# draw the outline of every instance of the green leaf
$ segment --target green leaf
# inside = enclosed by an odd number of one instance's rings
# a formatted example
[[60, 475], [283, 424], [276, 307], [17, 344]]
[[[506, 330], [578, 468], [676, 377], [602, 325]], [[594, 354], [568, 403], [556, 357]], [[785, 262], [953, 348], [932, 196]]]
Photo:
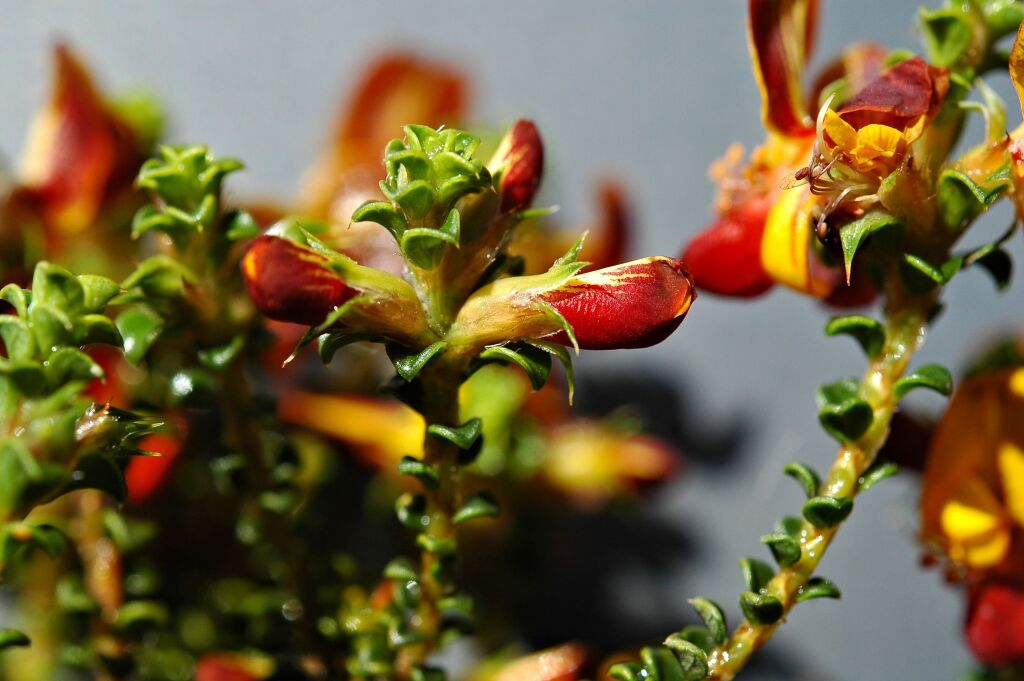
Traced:
[[437, 489], [440, 483], [439, 473], [436, 467], [412, 456], [407, 455], [402, 457], [397, 467], [399, 473], [416, 478], [426, 489], [431, 490]]
[[0, 650], [3, 650], [14, 647], [27, 647], [31, 645], [31, 640], [27, 635], [20, 631], [9, 628], [0, 629]]
[[852, 271], [852, 267], [855, 255], [871, 236], [887, 231], [893, 238], [902, 233], [903, 223], [889, 213], [874, 209], [860, 218], [841, 227], [840, 232], [840, 238], [843, 252], [847, 283], [849, 283]]
[[65, 474], [64, 467], [58, 464], [43, 465], [34, 458], [22, 440], [10, 438], [0, 441], [0, 511], [4, 515], [11, 515], [25, 511], [38, 500], [49, 495], [59, 485]]
[[35, 357], [37, 346], [29, 324], [24, 320], [12, 315], [2, 314], [0, 318], [0, 336], [5, 346], [8, 359], [15, 361], [31, 360]]
[[559, 360], [562, 365], [566, 375], [568, 391], [568, 401], [571, 406], [573, 403], [575, 387], [573, 361], [571, 354], [566, 346], [556, 343], [540, 340], [531, 340], [527, 342], [533, 346], [547, 352]]
[[47, 379], [51, 386], [56, 387], [73, 380], [89, 381], [103, 379], [105, 375], [103, 368], [86, 353], [76, 348], [65, 347], [54, 352], [43, 364], [43, 369]]
[[21, 522], [7, 524], [3, 529], [3, 541], [0, 547], [0, 566], [7, 567], [16, 556], [24, 551], [34, 549], [40, 549], [44, 551], [52, 558], [57, 558], [67, 546], [67, 539], [61, 531], [51, 525]]
[[57, 606], [61, 611], [74, 614], [91, 614], [98, 611], [97, 603], [91, 596], [83, 583], [81, 578], [76, 575], [68, 574], [61, 578], [57, 585], [55, 592], [55, 598]]
[[865, 491], [880, 482], [899, 473], [899, 468], [895, 463], [889, 462], [875, 462], [858, 480], [857, 487], [858, 493]]
[[961, 231], [1012, 186], [1008, 165], [997, 169], [978, 184], [962, 171], [950, 168], [945, 170], [940, 174], [938, 184], [938, 201], [941, 215], [947, 228], [953, 231]]
[[922, 294], [932, 290], [938, 285], [943, 285], [949, 281], [943, 269], [935, 266], [918, 256], [910, 254], [904, 254], [900, 266], [900, 273], [906, 286], [911, 293]]
[[353, 343], [359, 342], [380, 340], [376, 334], [349, 331], [348, 329], [335, 332], [327, 333], [323, 334], [318, 337], [318, 352], [322, 363], [326, 365], [330, 363], [337, 351], [346, 346]]
[[77, 278], [65, 269], [47, 262], [41, 262], [35, 267], [32, 284], [33, 297], [34, 303], [41, 303], [54, 306], [68, 315], [76, 315], [82, 312], [85, 298], [82, 285]]
[[812, 577], [805, 586], [801, 588], [797, 595], [797, 602], [803, 602], [809, 600], [820, 598], [838, 599], [842, 597], [838, 587], [830, 581], [821, 577]]
[[86, 312], [99, 313], [103, 311], [107, 303], [121, 291], [118, 284], [110, 279], [102, 276], [90, 274], [84, 274], [77, 277], [83, 292], [83, 306]]
[[419, 352], [398, 357], [393, 359], [393, 362], [397, 372], [405, 380], [411, 382], [433, 358], [444, 351], [447, 347], [446, 341], [437, 341]]
[[378, 201], [368, 201], [355, 210], [352, 216], [352, 222], [359, 222], [368, 221], [383, 225], [398, 241], [409, 227], [406, 220], [397, 209], [388, 202]]
[[412, 561], [405, 557], [398, 557], [389, 562], [384, 569], [383, 574], [388, 579], [407, 581], [419, 579], [419, 574], [415, 566]]
[[[706, 678], [709, 673], [707, 652], [686, 637], [684, 633], [671, 634], [664, 642], [664, 645], [673, 652], [680, 667], [683, 681], [700, 681]], [[648, 676], [639, 678], [657, 678]]]
[[29, 311], [29, 321], [38, 347], [44, 358], [59, 347], [71, 344], [74, 327], [70, 318], [63, 310], [43, 302], [34, 300]]
[[493, 518], [499, 515], [500, 509], [496, 499], [489, 492], [483, 491], [470, 497], [456, 512], [453, 517], [453, 522], [458, 524], [478, 518]]
[[938, 364], [929, 364], [920, 367], [908, 375], [898, 380], [894, 386], [894, 393], [898, 400], [910, 391], [916, 388], [927, 388], [946, 396], [952, 394], [953, 384], [952, 375], [948, 369]]
[[744, 581], [750, 591], [755, 592], [760, 592], [775, 575], [774, 569], [766, 562], [753, 558], [748, 558], [740, 559], [740, 567], [743, 575]]
[[239, 334], [227, 343], [216, 347], [197, 351], [197, 355], [201, 364], [210, 369], [216, 371], [222, 370], [233, 362], [241, 353], [245, 345], [246, 338], [244, 334]]
[[956, 65], [966, 54], [971, 46], [973, 32], [971, 24], [964, 12], [953, 8], [943, 8], [930, 10], [921, 9], [921, 27], [930, 62], [936, 66], [947, 68]]
[[10, 304], [15, 310], [18, 316], [23, 318], [27, 316], [28, 307], [32, 292], [24, 290], [15, 283], [10, 283], [0, 288], [0, 298]]
[[420, 533], [416, 538], [416, 542], [418, 546], [428, 553], [436, 555], [454, 555], [456, 544], [454, 539], [438, 537], [424, 533]]
[[608, 671], [608, 675], [617, 681], [648, 681], [653, 678], [645, 672], [643, 666], [637, 663], [628, 662], [626, 663], [617, 663], [610, 667]]
[[752, 623], [767, 625], [772, 624], [781, 619], [784, 614], [784, 608], [782, 602], [774, 596], [762, 593], [747, 592], [742, 592], [739, 599], [740, 607], [746, 619]]
[[411, 220], [419, 220], [426, 216], [434, 206], [436, 197], [434, 189], [429, 182], [422, 180], [414, 180], [395, 192], [386, 191], [392, 202], [398, 205], [404, 214]]
[[125, 501], [127, 497], [127, 489], [122, 468], [109, 456], [101, 452], [93, 452], [82, 455], [78, 460], [77, 464], [69, 479], [60, 491], [61, 495], [80, 489], [95, 489], [104, 492], [120, 503]]
[[238, 210], [227, 216], [225, 220], [225, 237], [230, 241], [237, 241], [249, 239], [259, 235], [261, 230], [259, 225], [249, 212], [242, 210]]
[[873, 421], [873, 410], [867, 402], [859, 398], [859, 382], [852, 378], [838, 381], [821, 387], [815, 397], [819, 407], [819, 420], [824, 429], [833, 437], [841, 442], [849, 442], [855, 440], [864, 434]]
[[152, 344], [159, 338], [164, 326], [164, 321], [157, 313], [144, 306], [137, 306], [125, 310], [119, 314], [115, 322], [122, 337], [125, 356], [132, 363], [138, 365], [141, 361]]
[[458, 247], [460, 235], [460, 221], [459, 212], [455, 209], [451, 209], [440, 229], [421, 227], [407, 230], [400, 239], [400, 246], [403, 253], [410, 262], [421, 269], [435, 269], [441, 261], [446, 244]]
[[441, 439], [446, 440], [454, 444], [462, 450], [470, 450], [480, 436], [482, 429], [482, 422], [480, 418], [472, 418], [458, 427], [441, 424], [430, 424], [427, 429], [428, 434]]
[[29, 397], [42, 397], [48, 391], [48, 380], [41, 364], [37, 362], [27, 361], [20, 362], [6, 362], [0, 363], [0, 373], [5, 374], [9, 378], [12, 385], [23, 395]]
[[761, 536], [760, 541], [769, 547], [775, 559], [781, 567], [785, 568], [794, 564], [800, 560], [802, 553], [799, 542], [787, 533], [772, 533]]
[[869, 358], [875, 358], [879, 356], [884, 346], [886, 335], [881, 323], [865, 315], [847, 315], [834, 317], [828, 322], [825, 328], [826, 335], [831, 337], [840, 334], [850, 335], [859, 343]]
[[799, 462], [789, 462], [783, 469], [785, 474], [793, 478], [800, 484], [808, 498], [816, 495], [820, 484], [820, 479], [813, 469], [806, 465]]
[[126, 602], [118, 611], [113, 625], [120, 631], [151, 629], [163, 627], [167, 624], [169, 617], [166, 607], [160, 602], [145, 600], [139, 600]]
[[989, 273], [996, 285], [998, 291], [1005, 291], [1008, 287], [1012, 277], [1013, 267], [1013, 263], [1009, 254], [1003, 248], [994, 248], [976, 258], [972, 263], [979, 265]]
[[430, 521], [427, 511], [426, 499], [421, 495], [403, 494], [395, 501], [395, 508], [396, 516], [401, 524], [409, 529], [418, 530], [426, 528]]
[[518, 343], [510, 345], [502, 345], [489, 347], [480, 353], [479, 358], [484, 361], [494, 361], [502, 363], [514, 363], [523, 370], [529, 379], [534, 390], [540, 390], [547, 381], [551, 368], [551, 356], [548, 351], [532, 344]]
[[718, 645], [707, 628], [700, 626], [689, 625], [673, 636], [677, 636], [695, 645], [705, 652], [710, 652]]
[[126, 290], [140, 289], [148, 296], [156, 298], [172, 298], [181, 295], [186, 281], [193, 283], [198, 279], [183, 263], [165, 255], [155, 255], [143, 261], [136, 268], [120, 285]]
[[85, 314], [74, 320], [74, 345], [81, 346], [98, 343], [122, 347], [123, 341], [121, 335], [113, 321], [103, 314]]
[[777, 524], [779, 531], [783, 532], [798, 540], [804, 529], [804, 522], [802, 518], [788, 515], [782, 517]]
[[839, 497], [819, 496], [809, 499], [802, 508], [804, 518], [813, 525], [820, 529], [835, 527], [846, 519], [853, 510], [853, 500], [848, 497]]
[[643, 647], [640, 652], [640, 658], [650, 677], [662, 681], [688, 681], [684, 675], [681, 665], [671, 650], [661, 647]]
[[727, 628], [725, 616], [720, 608], [717, 604], [710, 600], [698, 597], [689, 600], [690, 605], [695, 609], [705, 624], [712, 638], [717, 645], [721, 645], [726, 640], [727, 634]]

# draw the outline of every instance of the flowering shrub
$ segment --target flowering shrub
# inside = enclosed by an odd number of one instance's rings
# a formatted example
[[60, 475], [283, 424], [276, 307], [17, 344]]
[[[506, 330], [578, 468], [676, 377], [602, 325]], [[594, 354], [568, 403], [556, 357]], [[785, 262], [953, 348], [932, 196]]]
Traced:
[[[475, 635], [482, 653], [455, 674], [480, 681], [722, 680], [735, 678], [799, 602], [839, 596], [839, 587], [817, 572], [860, 493], [897, 472], [896, 459], [922, 468], [920, 540], [925, 557], [966, 593], [965, 638], [988, 679], [1014, 678], [1024, 667], [1024, 359], [1015, 340], [984, 355], [957, 383], [946, 367], [913, 361], [956, 275], [980, 267], [1004, 288], [1013, 268], [1005, 246], [1021, 219], [1024, 126], [1007, 133], [1005, 106], [982, 78], [1004, 69], [1024, 96], [1024, 4], [1010, 0], [957, 1], [922, 13], [923, 56], [867, 44], [851, 46], [806, 89], [804, 79], [820, 8], [815, 0], [749, 0], [750, 39], [768, 139], [744, 161], [734, 149], [712, 171], [720, 186], [716, 220], [687, 245], [681, 257], [622, 258], [631, 226], [626, 189], [605, 181], [592, 234], [572, 238], [535, 202], [544, 175], [544, 145], [537, 125], [519, 119], [500, 140], [483, 140], [460, 129], [469, 107], [462, 75], [407, 55], [387, 55], [368, 69], [293, 205], [226, 200], [225, 183], [243, 164], [200, 145], [163, 145], [160, 106], [147, 97], [108, 98], [67, 46], [57, 47], [54, 89], [32, 128], [25, 165], [3, 198], [0, 337], [0, 574], [17, 607], [0, 632], [4, 678], [27, 681], [76, 672], [97, 679], [183, 680], [336, 679], [439, 681], [450, 675], [442, 652], [452, 640]], [[686, 626], [657, 644], [617, 653], [568, 642], [538, 651], [509, 652], [517, 623], [499, 607], [502, 582], [488, 572], [529, 528], [527, 512], [549, 519], [571, 508], [586, 514], [633, 500], [680, 469], [674, 449], [622, 415], [575, 415], [573, 356], [584, 350], [625, 350], [658, 344], [679, 328], [700, 290], [754, 299], [778, 284], [853, 313], [830, 317], [824, 333], [853, 337], [867, 356], [864, 376], [834, 380], [818, 390], [819, 422], [838, 443], [838, 456], [824, 475], [798, 461], [785, 467], [807, 498], [761, 539], [773, 561], [742, 559], [741, 623], [730, 630], [723, 609], [708, 597], [690, 600], [704, 626]], [[901, 398], [918, 387], [953, 396], [936, 426], [902, 438]], [[962, 239], [989, 208], [1004, 197], [1013, 203], [1014, 223], [996, 241], [965, 249]], [[975, 111], [985, 119], [985, 140], [961, 153], [960, 136]]]

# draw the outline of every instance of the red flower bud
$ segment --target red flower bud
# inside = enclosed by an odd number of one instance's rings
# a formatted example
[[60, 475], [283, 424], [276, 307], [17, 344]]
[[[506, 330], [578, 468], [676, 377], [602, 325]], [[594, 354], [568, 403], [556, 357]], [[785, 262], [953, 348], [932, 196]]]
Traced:
[[756, 199], [737, 206], [725, 214], [691, 241], [682, 254], [682, 259], [689, 269], [697, 288], [719, 295], [747, 298], [759, 296], [771, 289], [774, 283], [762, 264], [761, 253], [767, 215], [771, 204], [770, 199]]
[[263, 314], [272, 319], [314, 326], [322, 323], [331, 312], [356, 294], [329, 266], [327, 258], [309, 249], [301, 247], [283, 238], [265, 235], [253, 240], [242, 260], [242, 271], [250, 295]]
[[[679, 326], [696, 296], [692, 278], [680, 261], [665, 257], [650, 257], [576, 276], [564, 284], [541, 295], [541, 299], [559, 312], [572, 327], [580, 348], [591, 349], [642, 348], [661, 342]], [[567, 335], [563, 332], [554, 337], [558, 342], [569, 343]]]
[[543, 145], [536, 126], [529, 120], [522, 119], [517, 122], [506, 135], [498, 151], [489, 165], [492, 172], [502, 171], [500, 183], [501, 205], [501, 212], [516, 212], [529, 208], [540, 183], [543, 171], [544, 157]]
[[965, 637], [970, 648], [977, 659], [985, 664], [996, 666], [1024, 663], [1024, 587], [1007, 583], [987, 582], [972, 590], [965, 628]]
[[251, 672], [235, 655], [227, 654], [207, 654], [198, 661], [194, 681], [256, 681], [262, 677]]
[[170, 474], [181, 447], [179, 438], [167, 434], [157, 433], [144, 437], [137, 446], [141, 451], [157, 453], [161, 456], [136, 456], [129, 460], [125, 470], [125, 480], [128, 491], [128, 502], [132, 504], [142, 503], [158, 493], [170, 479]]

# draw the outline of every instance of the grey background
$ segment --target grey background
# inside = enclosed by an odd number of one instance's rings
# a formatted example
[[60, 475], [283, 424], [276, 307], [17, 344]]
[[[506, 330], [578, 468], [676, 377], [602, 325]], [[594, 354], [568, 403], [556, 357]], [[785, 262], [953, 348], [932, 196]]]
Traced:
[[[302, 170], [316, 155], [339, 99], [368, 55], [398, 43], [458, 63], [472, 78], [478, 120], [498, 123], [529, 115], [540, 124], [549, 152], [548, 175], [567, 218], [581, 221], [590, 215], [592, 180], [610, 171], [627, 181], [637, 202], [640, 231], [631, 254], [673, 253], [709, 219], [712, 191], [705, 169], [735, 139], [749, 146], [761, 141], [758, 98], [748, 62], [743, 2], [545, 1], [491, 2], [266, 2], [177, 0], [172, 2], [4, 2], [0, 34], [0, 150], [16, 159], [32, 112], [42, 99], [48, 72], [48, 42], [64, 35], [87, 57], [108, 87], [147, 85], [163, 96], [171, 113], [174, 139], [209, 142], [219, 153], [243, 156], [250, 168], [231, 185], [241, 195], [291, 196]], [[685, 598], [699, 593], [727, 604], [735, 621], [739, 556], [762, 552], [757, 539], [780, 514], [798, 510], [797, 489], [778, 473], [782, 463], [797, 457], [825, 468], [835, 447], [817, 428], [812, 391], [824, 380], [860, 372], [862, 358], [849, 341], [824, 339], [820, 331], [826, 315], [816, 304], [780, 289], [753, 305], [702, 296], [676, 336], [650, 351], [585, 355], [580, 370], [645, 366], [685, 385], [690, 417], [713, 427], [739, 415], [751, 431], [740, 466], [717, 471], [698, 466], [656, 499], [650, 513], [686, 527], [705, 549], [658, 581], [645, 574], [623, 576], [622, 608], [655, 607], [677, 612], [680, 624], [692, 620]], [[800, 606], [769, 648], [803, 670], [792, 679], [953, 679], [970, 663], [959, 637], [961, 598], [916, 565], [914, 486], [900, 479], [870, 492], [844, 528], [822, 569], [842, 587], [845, 600]], [[967, 273], [950, 287], [947, 310], [919, 361], [944, 361], [956, 367], [978, 342], [975, 329], [993, 330], [1015, 318], [1024, 297], [1021, 281], [999, 298], [983, 275]], [[846, 0], [826, 6], [817, 64], [845, 43], [870, 37], [891, 46], [916, 47], [914, 0]], [[1009, 217], [1003, 212], [987, 226], [993, 234]], [[922, 407], [938, 409], [942, 401], [924, 397]], [[1009, 98], [1011, 126], [1017, 119], [1016, 101]], [[1000, 90], [1012, 97], [1005, 78]]]

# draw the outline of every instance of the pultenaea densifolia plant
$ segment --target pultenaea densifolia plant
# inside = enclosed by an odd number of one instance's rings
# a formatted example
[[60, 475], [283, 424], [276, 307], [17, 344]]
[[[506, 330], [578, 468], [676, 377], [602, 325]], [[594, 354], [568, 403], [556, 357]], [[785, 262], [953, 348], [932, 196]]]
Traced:
[[[821, 426], [840, 443], [839, 454], [824, 477], [805, 464], [793, 463], [785, 468], [807, 494], [801, 517], [784, 516], [774, 531], [762, 537], [778, 567], [751, 557], [740, 562], [747, 589], [738, 598], [744, 620], [730, 633], [720, 606], [702, 597], [690, 601], [707, 626], [689, 627], [667, 638], [663, 647], [643, 649], [640, 663], [619, 664], [611, 672], [616, 679], [728, 680], [734, 678], [798, 602], [821, 597], [838, 598], [838, 587], [814, 573], [838, 529], [853, 509], [855, 496], [896, 471], [893, 465], [876, 460], [902, 396], [920, 386], [948, 395], [953, 387], [949, 370], [935, 364], [911, 369], [911, 359], [941, 308], [942, 289], [962, 270], [976, 265], [987, 269], [1002, 288], [1010, 275], [1010, 259], [1001, 245], [1016, 232], [1024, 172], [1019, 129], [1007, 134], [1003, 105], [981, 78], [986, 71], [1008, 67], [1018, 89], [1024, 81], [1024, 40], [1019, 35], [1008, 57], [998, 46], [999, 40], [1017, 31], [1024, 17], [1024, 6], [1016, 2], [956, 2], [921, 15], [928, 59], [865, 45], [852, 48], [807, 97], [804, 93], [803, 68], [813, 42], [818, 5], [814, 0], [749, 0], [750, 34], [756, 75], [761, 86], [768, 143], [754, 151], [748, 166], [722, 168], [721, 218], [691, 243], [684, 254], [699, 287], [725, 295], [755, 297], [778, 283], [836, 306], [867, 303], [877, 294], [882, 300], [883, 320], [860, 313], [833, 317], [824, 328], [827, 335], [850, 335], [862, 346], [869, 363], [862, 379], [846, 378], [822, 387], [817, 396]], [[1004, 196], [1019, 208], [1005, 236], [980, 248], [957, 252], [954, 247], [982, 213]], [[951, 156], [971, 110], [981, 111], [987, 126], [986, 140], [957, 158]]]

